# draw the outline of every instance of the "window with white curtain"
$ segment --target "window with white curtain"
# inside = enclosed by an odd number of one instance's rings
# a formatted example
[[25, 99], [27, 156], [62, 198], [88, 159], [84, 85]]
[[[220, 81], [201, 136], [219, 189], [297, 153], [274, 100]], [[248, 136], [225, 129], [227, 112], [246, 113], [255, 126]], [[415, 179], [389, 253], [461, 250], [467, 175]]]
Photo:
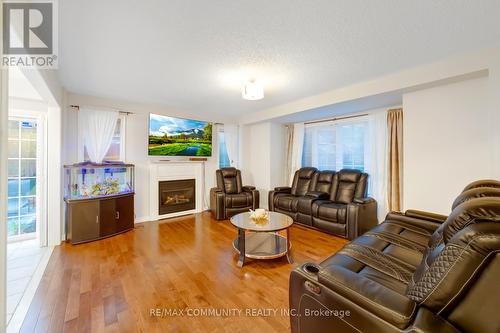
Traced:
[[312, 166], [322, 170], [355, 169], [365, 171], [365, 142], [368, 136], [368, 121], [365, 116], [360, 118], [330, 122], [319, 123], [306, 125], [305, 129], [302, 162], [302, 166]]
[[225, 140], [224, 131], [223, 129], [219, 129], [218, 134], [219, 155], [219, 168], [230, 167], [230, 163], [227, 151]]
[[[111, 144], [103, 160], [106, 161], [125, 161], [125, 129], [126, 115], [121, 114], [117, 120], [116, 126]], [[87, 150], [82, 141], [80, 149], [80, 156], [82, 156], [84, 161], [89, 161], [90, 159], [88, 155]]]

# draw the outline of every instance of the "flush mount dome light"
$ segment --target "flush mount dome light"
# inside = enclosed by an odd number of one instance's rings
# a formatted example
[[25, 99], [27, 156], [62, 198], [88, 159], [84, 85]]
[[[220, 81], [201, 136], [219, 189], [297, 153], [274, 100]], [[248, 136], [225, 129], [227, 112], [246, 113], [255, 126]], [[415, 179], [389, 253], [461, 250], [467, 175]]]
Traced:
[[264, 93], [263, 88], [257, 81], [253, 80], [251, 80], [244, 85], [242, 89], [242, 98], [248, 100], [259, 100], [264, 98]]

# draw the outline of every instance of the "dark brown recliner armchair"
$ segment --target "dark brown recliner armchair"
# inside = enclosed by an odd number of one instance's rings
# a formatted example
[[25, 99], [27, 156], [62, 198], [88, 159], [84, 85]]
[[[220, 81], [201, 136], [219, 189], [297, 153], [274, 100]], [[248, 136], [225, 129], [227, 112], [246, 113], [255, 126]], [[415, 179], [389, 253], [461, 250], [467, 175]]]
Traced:
[[253, 186], [242, 186], [241, 173], [238, 169], [230, 167], [231, 168], [223, 168], [216, 171], [216, 175], [217, 187], [210, 190], [210, 209], [214, 218], [217, 220], [227, 219], [239, 213], [248, 211], [259, 207], [259, 191]]

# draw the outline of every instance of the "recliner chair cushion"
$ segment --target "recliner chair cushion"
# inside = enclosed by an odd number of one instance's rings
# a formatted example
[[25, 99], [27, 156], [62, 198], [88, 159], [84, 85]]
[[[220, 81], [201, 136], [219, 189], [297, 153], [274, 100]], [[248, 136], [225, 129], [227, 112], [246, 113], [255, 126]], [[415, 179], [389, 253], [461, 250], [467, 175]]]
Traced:
[[232, 168], [223, 168], [219, 170], [222, 176], [222, 184], [218, 184], [218, 187], [222, 187], [226, 194], [236, 194], [242, 192], [241, 176], [239, 174], [239, 170]]
[[372, 236], [363, 235], [359, 237], [353, 242], [347, 245], [334, 255], [321, 263], [320, 266], [326, 270], [330, 267], [340, 266], [353, 272], [360, 276], [367, 278], [395, 291], [401, 295], [405, 295], [408, 282], [422, 258], [421, 252], [411, 250], [400, 246], [391, 244], [385, 241]]
[[384, 223], [380, 224], [373, 228], [365, 234], [385, 241], [391, 244], [397, 245], [418, 251], [422, 253], [424, 252], [431, 236], [431, 232], [425, 229], [409, 225], [401, 221], [387, 219]]
[[316, 168], [310, 167], [306, 167], [299, 169], [296, 173], [294, 177], [292, 186], [291, 190], [291, 194], [295, 196], [302, 196], [306, 194], [309, 190], [314, 176], [317, 170]]
[[331, 189], [334, 179], [335, 171], [331, 171], [325, 170], [324, 171], [320, 171], [316, 173], [313, 179], [313, 181], [310, 188], [310, 191], [321, 192], [330, 193]]
[[252, 206], [252, 197], [251, 193], [247, 192], [241, 192], [243, 193], [236, 194], [232, 194], [226, 195], [226, 207], [229, 208], [238, 208]]
[[299, 197], [298, 197], [291, 195], [280, 195], [275, 198], [275, 207], [281, 210], [283, 210], [291, 212], [297, 212]]
[[367, 181], [368, 175], [358, 170], [343, 169], [336, 173], [334, 183], [332, 189], [330, 200], [339, 203], [348, 204], [352, 202], [356, 198], [362, 198], [366, 196]]
[[329, 202], [329, 201], [320, 200], [313, 203], [312, 212], [313, 210], [313, 216], [324, 220], [336, 223], [344, 224], [346, 223], [347, 207], [345, 204], [341, 204]]

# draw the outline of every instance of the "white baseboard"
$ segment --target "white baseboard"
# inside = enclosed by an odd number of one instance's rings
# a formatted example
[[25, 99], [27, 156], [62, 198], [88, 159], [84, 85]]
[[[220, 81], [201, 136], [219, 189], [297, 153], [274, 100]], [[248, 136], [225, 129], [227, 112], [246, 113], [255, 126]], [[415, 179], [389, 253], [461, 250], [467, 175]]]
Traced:
[[140, 223], [152, 221], [154, 219], [152, 219], [148, 216], [144, 216], [142, 217], [138, 217], [138, 218], [136, 217], [134, 222], [135, 224]]

